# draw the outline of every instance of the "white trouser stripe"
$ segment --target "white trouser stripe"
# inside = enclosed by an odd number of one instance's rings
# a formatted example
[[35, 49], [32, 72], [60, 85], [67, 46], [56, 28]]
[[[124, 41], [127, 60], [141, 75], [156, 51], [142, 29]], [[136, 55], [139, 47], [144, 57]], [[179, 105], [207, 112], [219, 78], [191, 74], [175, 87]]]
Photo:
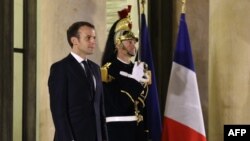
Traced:
[[114, 116], [110, 117], [106, 117], [106, 122], [123, 122], [126, 121], [124, 122], [129, 121], [137, 121], [137, 117], [135, 116]]

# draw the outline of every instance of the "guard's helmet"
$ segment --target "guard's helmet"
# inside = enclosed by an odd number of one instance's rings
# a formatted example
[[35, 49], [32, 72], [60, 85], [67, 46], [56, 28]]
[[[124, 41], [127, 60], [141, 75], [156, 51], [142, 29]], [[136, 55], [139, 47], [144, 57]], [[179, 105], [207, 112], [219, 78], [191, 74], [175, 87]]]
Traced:
[[118, 12], [120, 19], [116, 24], [115, 29], [115, 33], [114, 40], [115, 44], [119, 44], [122, 43], [120, 42], [124, 40], [135, 39], [137, 42], [138, 40], [138, 39], [134, 34], [131, 29], [132, 29], [132, 23], [129, 13], [131, 9], [131, 6], [128, 6], [128, 8]]
[[132, 39], [138, 41], [138, 39], [134, 34], [132, 31], [132, 23], [131, 18], [129, 12], [130, 14], [131, 9], [131, 5], [129, 5], [128, 8], [126, 8], [120, 11], [118, 11], [119, 19], [111, 26], [106, 44], [103, 56], [102, 55], [102, 60], [101, 64], [103, 65], [110, 61], [111, 61], [116, 58], [116, 44], [120, 44], [122, 41]]

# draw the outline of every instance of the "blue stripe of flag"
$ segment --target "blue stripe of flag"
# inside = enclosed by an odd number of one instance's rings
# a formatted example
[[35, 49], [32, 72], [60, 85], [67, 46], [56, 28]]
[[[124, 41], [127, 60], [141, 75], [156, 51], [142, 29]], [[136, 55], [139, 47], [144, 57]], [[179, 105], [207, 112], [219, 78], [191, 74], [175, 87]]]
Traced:
[[189, 69], [195, 71], [192, 57], [192, 52], [191, 45], [190, 43], [188, 30], [187, 25], [185, 19], [185, 14], [183, 13], [182, 12], [180, 22], [178, 35], [177, 40], [176, 50], [174, 56], [174, 61], [179, 64], [184, 66]]

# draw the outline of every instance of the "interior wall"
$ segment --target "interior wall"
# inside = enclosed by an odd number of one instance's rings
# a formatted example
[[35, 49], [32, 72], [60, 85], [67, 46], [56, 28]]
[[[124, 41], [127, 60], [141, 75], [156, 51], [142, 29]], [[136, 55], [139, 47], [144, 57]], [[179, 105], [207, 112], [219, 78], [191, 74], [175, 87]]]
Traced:
[[223, 127], [226, 124], [250, 124], [250, 114], [249, 109], [250, 95], [250, 58], [249, 54], [250, 50], [249, 46], [250, 44], [250, 36], [249, 31], [250, 19], [246, 17], [250, 10], [250, 0], [244, 0], [238, 1], [232, 0], [210, 0], [210, 6], [209, 13], [210, 17], [209, 24], [209, 141], [222, 141], [224, 136]]
[[94, 24], [96, 28], [97, 38], [97, 47], [95, 53], [89, 57], [100, 65], [101, 55], [106, 39], [106, 31], [105, 20], [106, 20], [105, 10], [106, 0], [75, 1], [69, 0], [60, 0], [55, 1], [47, 0], [38, 0], [38, 23], [37, 27], [38, 31], [38, 35], [37, 43], [38, 41], [37, 56], [38, 65], [37, 68], [37, 91], [38, 123], [37, 134], [38, 140], [43, 141], [52, 141], [54, 133], [54, 127], [49, 106], [49, 96], [47, 83], [51, 64], [69, 54], [70, 48], [67, 42], [66, 33], [67, 28], [74, 22], [83, 20], [88, 21]]

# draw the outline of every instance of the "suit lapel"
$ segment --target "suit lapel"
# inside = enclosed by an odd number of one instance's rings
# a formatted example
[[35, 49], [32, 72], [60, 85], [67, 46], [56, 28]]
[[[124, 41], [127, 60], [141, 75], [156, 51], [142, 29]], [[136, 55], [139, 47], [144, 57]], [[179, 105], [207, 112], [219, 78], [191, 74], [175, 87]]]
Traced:
[[69, 69], [74, 73], [71, 73], [81, 81], [83, 81], [84, 78], [86, 78], [86, 76], [82, 67], [77, 61], [70, 53], [67, 57], [69, 62], [68, 64], [70, 65]]

